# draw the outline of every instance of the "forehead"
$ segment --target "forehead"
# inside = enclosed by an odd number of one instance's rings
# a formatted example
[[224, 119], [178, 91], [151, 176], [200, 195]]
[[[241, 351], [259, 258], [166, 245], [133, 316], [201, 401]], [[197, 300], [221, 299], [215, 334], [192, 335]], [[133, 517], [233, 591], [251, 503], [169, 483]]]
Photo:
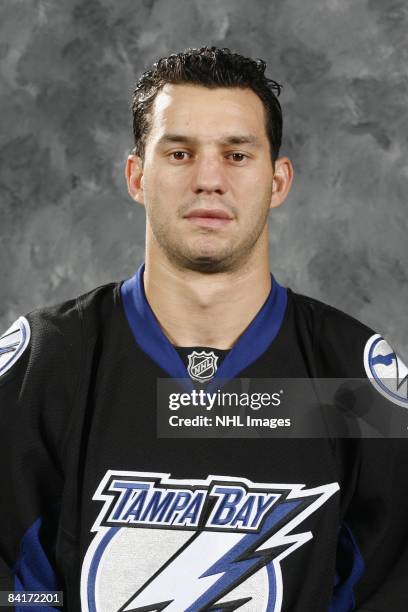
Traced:
[[200, 85], [180, 84], [166, 84], [158, 93], [153, 104], [150, 128], [150, 137], [154, 140], [158, 139], [165, 133], [170, 131], [189, 135], [193, 133], [196, 138], [210, 139], [218, 136], [221, 130], [223, 134], [249, 133], [267, 141], [265, 114], [264, 106], [260, 98], [249, 88], [217, 88], [211, 89]]

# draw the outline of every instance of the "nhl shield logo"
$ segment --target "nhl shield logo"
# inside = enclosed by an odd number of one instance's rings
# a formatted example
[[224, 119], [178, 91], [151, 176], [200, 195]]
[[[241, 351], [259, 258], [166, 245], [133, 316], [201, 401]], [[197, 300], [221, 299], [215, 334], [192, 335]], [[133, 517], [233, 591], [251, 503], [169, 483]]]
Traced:
[[213, 351], [208, 352], [204, 351], [199, 352], [194, 350], [192, 353], [188, 355], [188, 372], [191, 378], [199, 382], [205, 382], [213, 378], [217, 370], [218, 355], [217, 357]]

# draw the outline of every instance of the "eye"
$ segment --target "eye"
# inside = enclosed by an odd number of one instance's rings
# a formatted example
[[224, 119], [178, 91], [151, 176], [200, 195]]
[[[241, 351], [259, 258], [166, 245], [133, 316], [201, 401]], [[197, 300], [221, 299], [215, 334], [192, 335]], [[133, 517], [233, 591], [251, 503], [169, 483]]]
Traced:
[[233, 152], [228, 155], [228, 157], [232, 158], [232, 161], [239, 162], [241, 162], [248, 158], [248, 156], [242, 153], [238, 152]]
[[189, 153], [185, 151], [179, 150], [180, 151], [175, 151], [171, 153], [170, 153], [169, 157], [174, 160], [177, 161], [183, 161], [188, 158], [186, 157], [190, 154]]

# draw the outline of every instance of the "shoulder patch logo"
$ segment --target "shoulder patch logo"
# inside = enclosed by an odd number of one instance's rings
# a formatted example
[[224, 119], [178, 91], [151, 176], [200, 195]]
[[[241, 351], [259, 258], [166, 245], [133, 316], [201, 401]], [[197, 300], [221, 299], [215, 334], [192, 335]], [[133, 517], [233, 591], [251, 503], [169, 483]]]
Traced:
[[194, 350], [192, 353], [188, 355], [188, 372], [191, 378], [200, 382], [205, 382], [211, 380], [214, 376], [217, 370], [218, 355], [217, 357], [213, 351], [208, 352], [204, 351], [199, 352]]
[[5, 333], [0, 338], [0, 377], [8, 371], [18, 360], [22, 355], [29, 344], [31, 333], [29, 323], [25, 317], [19, 317]]
[[366, 374], [377, 391], [389, 400], [398, 405], [403, 407], [408, 408], [408, 368], [388, 343], [381, 335], [375, 334], [368, 339], [364, 351], [364, 363]]

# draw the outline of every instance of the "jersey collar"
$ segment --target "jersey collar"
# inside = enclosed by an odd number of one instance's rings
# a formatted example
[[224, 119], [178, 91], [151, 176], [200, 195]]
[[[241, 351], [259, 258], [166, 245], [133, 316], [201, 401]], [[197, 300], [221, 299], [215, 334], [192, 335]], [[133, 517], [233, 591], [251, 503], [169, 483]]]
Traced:
[[[145, 267], [143, 263], [134, 276], [122, 283], [121, 288], [121, 295], [126, 317], [136, 342], [141, 349], [163, 370], [173, 378], [182, 379], [188, 379], [193, 385], [186, 368], [180, 356], [161, 329], [159, 324], [147, 300], [144, 289], [143, 276]], [[287, 304], [287, 290], [283, 287], [272, 276], [272, 287], [267, 299], [255, 317], [250, 324], [239, 338], [218, 369], [208, 388], [216, 386], [216, 380], [234, 378], [263, 354], [276, 337], [282, 325]]]

